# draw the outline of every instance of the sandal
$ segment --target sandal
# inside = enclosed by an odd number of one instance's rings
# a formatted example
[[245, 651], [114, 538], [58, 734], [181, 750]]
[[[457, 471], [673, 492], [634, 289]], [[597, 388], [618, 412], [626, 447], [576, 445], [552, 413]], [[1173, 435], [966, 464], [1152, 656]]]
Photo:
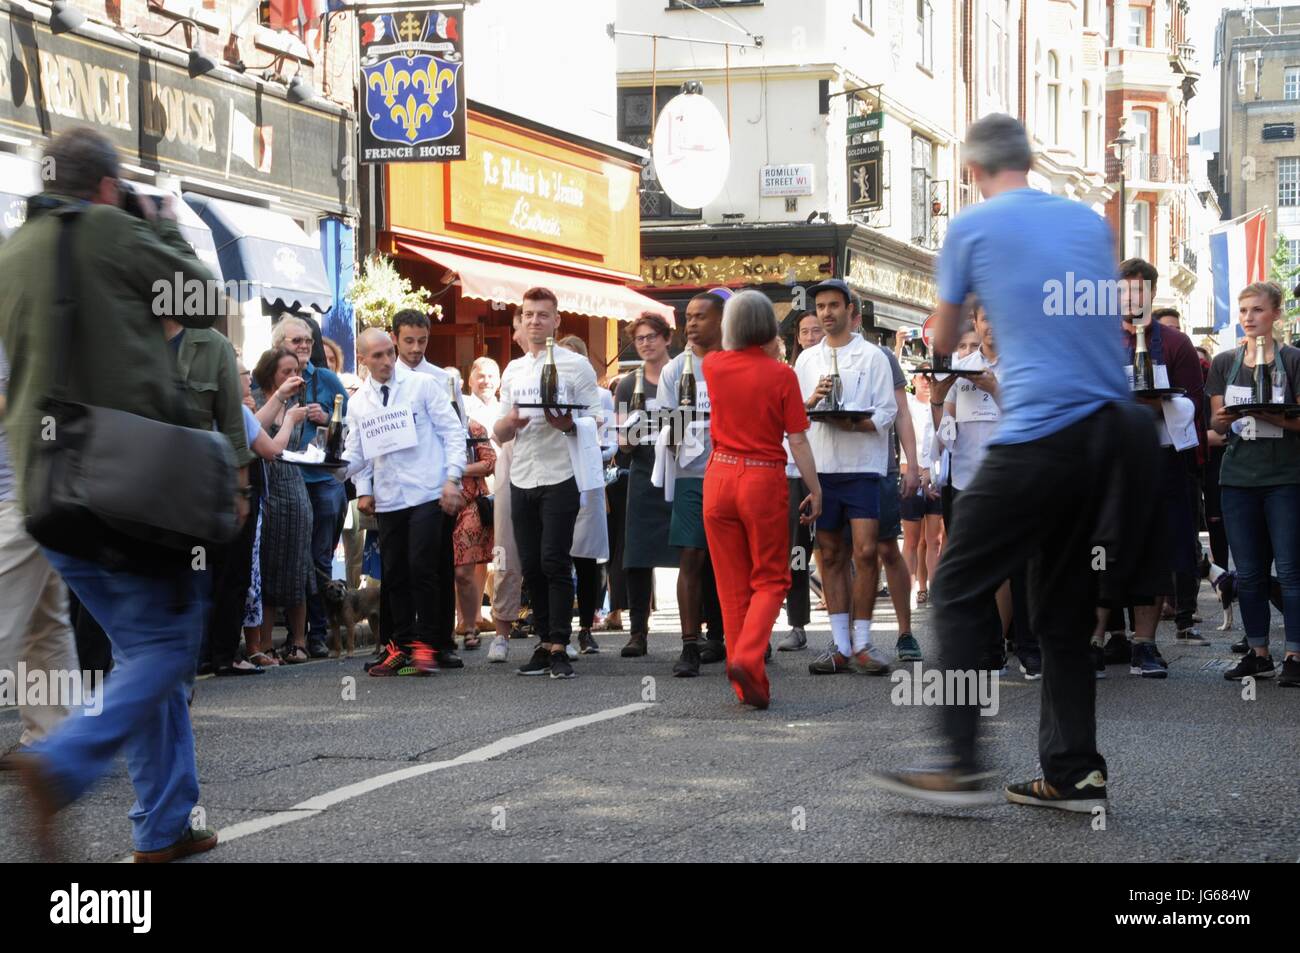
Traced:
[[273, 667], [281, 665], [281, 660], [264, 652], [258, 652], [248, 657], [248, 661], [253, 664], [260, 667]]
[[481, 641], [477, 631], [475, 630], [469, 630], [456, 633], [463, 637], [463, 646], [465, 650], [475, 650], [480, 647]]
[[916, 598], [916, 605], [919, 607], [928, 603], [928, 591], [925, 589], [919, 589]]
[[238, 661], [228, 666], [223, 666], [216, 668], [215, 675], [219, 677], [232, 676], [258, 675], [263, 673], [263, 669], [251, 663], [247, 663], [249, 667], [243, 667], [242, 663]]
[[281, 649], [281, 657], [284, 663], [289, 664], [300, 664], [309, 661], [309, 657], [305, 646], [290, 645]]
[[606, 617], [597, 628], [600, 631], [615, 632], [620, 632], [624, 631], [624, 625], [621, 618], [611, 621], [607, 615]]

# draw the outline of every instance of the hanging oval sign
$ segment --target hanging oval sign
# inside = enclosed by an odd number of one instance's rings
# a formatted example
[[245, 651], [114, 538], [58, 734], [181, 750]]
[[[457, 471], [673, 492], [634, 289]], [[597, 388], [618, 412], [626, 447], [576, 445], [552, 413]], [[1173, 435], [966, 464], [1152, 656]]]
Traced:
[[716, 198], [726, 181], [730, 163], [730, 148], [725, 120], [711, 101], [701, 94], [679, 94], [665, 105], [656, 123], [652, 150], [655, 174], [662, 189], [676, 205], [697, 210]]

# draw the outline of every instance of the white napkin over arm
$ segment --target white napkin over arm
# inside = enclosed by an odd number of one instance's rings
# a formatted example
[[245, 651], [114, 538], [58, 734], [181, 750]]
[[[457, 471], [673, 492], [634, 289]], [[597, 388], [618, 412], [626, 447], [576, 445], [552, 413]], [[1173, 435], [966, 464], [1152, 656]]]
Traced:
[[1182, 451], [1198, 446], [1199, 440], [1195, 422], [1196, 409], [1192, 401], [1184, 396], [1177, 396], [1170, 400], [1162, 400], [1162, 425], [1161, 446], [1172, 444], [1176, 450]]
[[575, 431], [566, 443], [578, 490], [584, 492], [604, 487], [604, 469], [599, 438], [597, 431], [598, 421], [591, 417], [579, 417], [574, 419]]

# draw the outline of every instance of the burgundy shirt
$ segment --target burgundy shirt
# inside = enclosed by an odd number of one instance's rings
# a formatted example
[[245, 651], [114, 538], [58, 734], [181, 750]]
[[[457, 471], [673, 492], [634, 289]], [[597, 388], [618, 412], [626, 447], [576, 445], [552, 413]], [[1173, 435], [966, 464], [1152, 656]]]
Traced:
[[[1170, 386], [1184, 389], [1196, 409], [1195, 422], [1198, 436], [1197, 461], [1202, 464], [1207, 458], [1206, 420], [1204, 414], [1204, 378], [1200, 358], [1190, 338], [1179, 330], [1154, 322], [1154, 334], [1159, 335], [1161, 363], [1166, 367]], [[1123, 331], [1126, 352], [1131, 358], [1135, 347], [1135, 336]], [[1155, 349], [1149, 334], [1148, 347], [1154, 360]]]

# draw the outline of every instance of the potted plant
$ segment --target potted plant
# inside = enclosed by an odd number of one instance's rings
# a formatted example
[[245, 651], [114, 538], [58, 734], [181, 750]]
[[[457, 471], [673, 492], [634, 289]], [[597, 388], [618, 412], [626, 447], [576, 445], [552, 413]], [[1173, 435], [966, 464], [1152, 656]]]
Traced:
[[393, 315], [402, 310], [413, 309], [429, 315], [432, 321], [441, 321], [442, 311], [440, 305], [429, 305], [430, 291], [423, 287], [415, 288], [409, 279], [399, 274], [391, 259], [378, 253], [364, 260], [361, 270], [346, 293], [346, 298], [353, 306], [359, 328], [379, 327], [386, 330], [390, 328]]

